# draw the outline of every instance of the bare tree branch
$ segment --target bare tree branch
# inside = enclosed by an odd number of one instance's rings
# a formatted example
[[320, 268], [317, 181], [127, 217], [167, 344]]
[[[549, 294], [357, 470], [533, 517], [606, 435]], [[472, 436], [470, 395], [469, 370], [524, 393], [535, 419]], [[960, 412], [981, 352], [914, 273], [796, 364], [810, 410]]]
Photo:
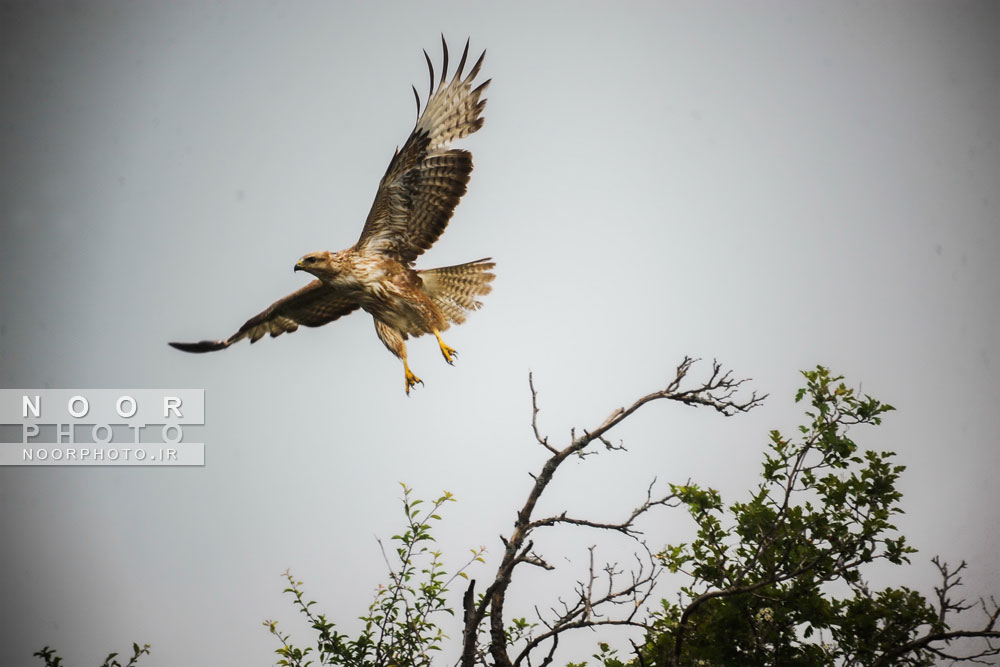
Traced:
[[537, 442], [554, 454], [559, 452], [556, 448], [548, 444], [548, 437], [540, 434], [537, 423], [537, 418], [539, 411], [537, 400], [537, 392], [534, 386], [533, 379], [533, 374], [529, 371], [529, 384], [532, 400], [532, 419], [531, 421], [533, 432]]
[[[990, 601], [992, 612], [984, 599], [980, 598], [980, 606], [986, 618], [982, 629], [969, 629], [952, 631], [935, 629], [882, 655], [874, 664], [875, 667], [895, 664], [896, 659], [907, 654], [922, 650], [930, 652], [938, 657], [956, 662], [967, 662], [981, 664], [993, 664], [982, 659], [1000, 655], [1000, 631], [995, 629], [1000, 613], [1000, 607], [992, 597]], [[936, 555], [931, 561], [938, 569], [942, 581], [941, 586], [934, 588], [938, 601], [938, 627], [947, 628], [946, 617], [951, 613], [957, 615], [974, 607], [963, 600], [954, 602], [951, 597], [952, 591], [963, 584], [959, 574], [968, 566], [963, 560], [956, 569], [951, 569], [946, 562], [942, 562]], [[985, 648], [964, 654], [949, 653], [933, 644], [942, 644], [948, 646], [957, 639], [977, 638], [985, 640]]]
[[[562, 524], [620, 532], [634, 539], [641, 533], [635, 527], [636, 519], [654, 508], [674, 506], [677, 499], [673, 494], [654, 498], [650, 484], [646, 499], [621, 523], [604, 523], [581, 517], [570, 517], [565, 513], [540, 519], [532, 519], [535, 507], [560, 465], [572, 455], [586, 456], [588, 447], [595, 441], [612, 450], [625, 449], [622, 444], [614, 444], [606, 435], [643, 406], [656, 400], [670, 400], [694, 407], [709, 407], [728, 417], [761, 405], [765, 397], [752, 392], [749, 396], [738, 396], [746, 380], [737, 380], [717, 362], [713, 361], [710, 377], [702, 382], [684, 386], [695, 359], [685, 357], [664, 389], [642, 396], [627, 407], [617, 408], [595, 428], [571, 432], [569, 442], [560, 447], [550, 443], [548, 437], [541, 434], [538, 423], [539, 405], [533, 375], [529, 373], [529, 384], [532, 400], [531, 422], [534, 439], [551, 454], [538, 472], [531, 475], [533, 483], [524, 504], [517, 514], [511, 534], [507, 537], [501, 536], [504, 551], [494, 579], [477, 604], [472, 601], [472, 586], [466, 593], [461, 667], [473, 667], [478, 657], [479, 628], [489, 615], [489, 653], [496, 667], [511, 667], [529, 661], [529, 653], [551, 639], [550, 651], [542, 664], [550, 664], [560, 634], [571, 629], [601, 625], [643, 625], [634, 620], [637, 612], [646, 602], [659, 571], [651, 554], [648, 570], [640, 563], [639, 574], [633, 572], [631, 580], [616, 589], [614, 583], [617, 573], [607, 566], [604, 570], [609, 580], [608, 593], [595, 598], [592, 589], [594, 579], [578, 588], [576, 601], [565, 608], [547, 627], [547, 631], [529, 640], [514, 662], [510, 659], [504, 625], [506, 593], [515, 567], [522, 563], [553, 569], [542, 557], [532, 551], [531, 533], [538, 529]], [[628, 601], [634, 606], [624, 618], [613, 619], [598, 616], [597, 606], [619, 605]]]
[[[595, 566], [594, 555], [595, 546], [590, 546], [589, 551], [589, 566], [586, 581], [577, 581], [576, 598], [571, 605], [562, 601], [563, 611], [554, 619], [547, 622], [539, 612], [539, 616], [548, 630], [531, 638], [512, 663], [516, 666], [529, 660], [530, 653], [547, 640], [552, 639], [569, 630], [602, 626], [630, 626], [649, 629], [646, 623], [635, 618], [651, 595], [660, 570], [653, 555], [646, 549], [650, 569], [637, 558], [637, 569], [630, 572], [630, 581], [620, 587], [616, 582], [622, 571], [617, 570], [613, 564], [605, 564], [601, 570], [607, 582], [607, 591], [602, 595], [595, 595], [594, 589], [601, 576]], [[607, 605], [628, 606], [628, 613], [620, 618], [611, 618], [603, 615], [599, 610]]]

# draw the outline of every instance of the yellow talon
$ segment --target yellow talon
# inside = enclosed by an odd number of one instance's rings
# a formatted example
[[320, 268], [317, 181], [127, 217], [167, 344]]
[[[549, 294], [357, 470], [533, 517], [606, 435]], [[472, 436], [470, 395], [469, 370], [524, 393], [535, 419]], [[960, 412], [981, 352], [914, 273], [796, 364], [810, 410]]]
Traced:
[[443, 355], [447, 363], [453, 365], [455, 360], [452, 358], [457, 356], [457, 351], [445, 344], [437, 330], [432, 331], [436, 337]]
[[409, 395], [411, 387], [414, 387], [417, 383], [423, 385], [423, 381], [412, 373], [405, 360], [404, 359], [404, 364], [406, 387], [406, 394]]

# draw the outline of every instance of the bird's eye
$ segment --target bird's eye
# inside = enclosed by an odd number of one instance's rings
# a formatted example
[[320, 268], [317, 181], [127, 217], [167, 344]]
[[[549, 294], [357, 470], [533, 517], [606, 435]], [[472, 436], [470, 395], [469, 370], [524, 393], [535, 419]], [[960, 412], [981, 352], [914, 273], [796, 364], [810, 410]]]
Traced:
[[313, 263], [315, 262], [315, 258], [313, 257], [308, 257], [304, 259], [304, 263]]

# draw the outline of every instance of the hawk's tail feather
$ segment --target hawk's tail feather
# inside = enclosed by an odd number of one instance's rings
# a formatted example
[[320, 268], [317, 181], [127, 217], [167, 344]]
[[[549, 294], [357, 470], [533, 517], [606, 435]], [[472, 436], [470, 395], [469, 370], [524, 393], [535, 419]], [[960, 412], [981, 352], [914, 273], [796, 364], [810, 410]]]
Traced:
[[437, 268], [418, 272], [423, 282], [423, 289], [450, 323], [461, 324], [466, 320], [466, 312], [479, 309], [483, 304], [475, 298], [488, 294], [492, 288], [490, 284], [496, 276], [489, 271], [496, 266], [491, 258], [484, 258], [475, 261], [459, 265]]

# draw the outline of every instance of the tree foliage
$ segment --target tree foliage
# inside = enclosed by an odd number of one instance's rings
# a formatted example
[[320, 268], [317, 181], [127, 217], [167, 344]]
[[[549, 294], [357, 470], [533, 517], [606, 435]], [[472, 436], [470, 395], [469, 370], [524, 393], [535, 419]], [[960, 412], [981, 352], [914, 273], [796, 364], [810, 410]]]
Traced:
[[658, 555], [665, 568], [689, 576], [676, 602], [664, 601], [634, 662], [641, 665], [933, 665], [937, 659], [976, 660], [998, 654], [992, 645], [953, 654], [946, 645], [964, 636], [994, 639], [998, 613], [995, 602], [980, 601], [987, 620], [979, 630], [955, 631], [949, 626], [953, 615], [969, 609], [964, 601], [953, 602], [948, 595], [960, 584], [957, 573], [935, 558], [942, 580], [936, 607], [916, 591], [903, 588], [873, 591], [862, 577], [862, 567], [880, 559], [901, 566], [913, 552], [891, 521], [901, 510], [897, 481], [905, 466], [894, 464], [894, 453], [861, 450], [848, 431], [859, 425], [877, 426], [892, 406], [858, 393], [824, 367], [803, 373], [807, 384], [796, 394], [796, 403], [808, 399], [807, 422], [794, 439], [772, 430], [762, 466], [761, 482], [747, 500], [726, 506], [717, 491], [692, 485], [673, 487], [698, 527], [697, 537], [689, 544], [668, 545]]
[[[772, 430], [762, 466], [761, 482], [747, 500], [726, 506], [717, 491], [688, 484], [675, 489], [699, 529], [692, 543], [667, 546], [658, 556], [666, 567], [689, 577], [676, 603], [664, 601], [642, 651], [643, 663], [662, 665], [875, 665], [892, 650], [916, 639], [922, 630], [944, 631], [940, 615], [920, 594], [904, 588], [872, 592], [862, 578], [861, 567], [878, 560], [902, 565], [914, 551], [896, 531], [892, 517], [901, 512], [897, 480], [905, 467], [894, 464], [892, 452], [861, 451], [848, 432], [854, 426], [880, 424], [882, 416], [894, 408], [869, 396], [860, 396], [825, 368], [805, 372], [806, 386], [796, 394], [796, 401], [809, 400], [808, 419], [794, 439]], [[934, 664], [925, 648], [896, 657], [893, 664], [910, 665]], [[849, 594], [837, 597], [834, 584], [840, 584]]]
[[[377, 589], [356, 636], [344, 634], [305, 597], [302, 582], [286, 571], [287, 592], [316, 635], [304, 648], [270, 620], [263, 623], [278, 640], [278, 666], [305, 667], [312, 664], [351, 667], [427, 667], [436, 662], [464, 667], [550, 666], [563, 636], [580, 631], [621, 625], [637, 633], [627, 656], [600, 638], [591, 662], [608, 667], [765, 666], [930, 666], [942, 661], [983, 663], [1000, 653], [999, 608], [993, 597], [971, 604], [957, 597], [965, 561], [954, 568], [934, 557], [940, 580], [932, 601], [908, 587], [873, 589], [864, 578], [865, 567], [877, 562], [902, 567], [914, 552], [893, 522], [902, 509], [898, 481], [904, 470], [892, 452], [864, 449], [853, 439], [865, 427], [876, 427], [893, 406], [855, 391], [824, 367], [804, 372], [805, 384], [794, 400], [806, 404], [806, 421], [792, 437], [775, 430], [769, 434], [758, 483], [743, 501], [726, 502], [718, 491], [688, 481], [658, 490], [654, 479], [642, 500], [619, 521], [601, 522], [571, 511], [539, 516], [535, 509], [557, 471], [569, 458], [585, 458], [602, 450], [625, 452], [608, 434], [643, 406], [663, 400], [734, 416], [758, 406], [764, 397], [742, 393], [743, 382], [714, 362], [706, 380], [694, 383], [688, 376], [695, 361], [685, 357], [668, 386], [617, 409], [592, 429], [572, 430], [566, 443], [556, 444], [540, 432], [538, 396], [532, 380], [532, 433], [547, 455], [502, 542], [499, 564], [480, 593], [467, 571], [483, 561], [484, 548], [476, 549], [464, 565], [448, 575], [431, 531], [444, 505], [455, 500], [447, 493], [426, 504], [403, 486], [404, 531], [394, 536], [389, 551], [380, 541], [389, 579]], [[535, 535], [556, 526], [624, 537], [636, 546], [633, 566], [598, 562], [595, 543], [586, 555], [589, 566], [572, 591], [558, 596], [559, 604], [520, 615], [509, 611], [506, 592], [524, 565], [553, 571], [552, 556], [535, 551]], [[685, 509], [697, 531], [689, 542], [651, 546], [637, 527], [638, 518], [673, 509]], [[675, 595], [655, 605], [652, 590], [666, 570], [685, 579]], [[442, 658], [447, 621], [452, 617], [460, 632], [461, 654]], [[458, 577], [468, 580], [457, 615], [450, 589]], [[958, 616], [977, 608], [982, 620], [972, 627], [955, 627]], [[36, 653], [48, 667], [64, 667], [49, 647]], [[135, 645], [130, 667], [150, 648]], [[122, 667], [111, 653], [103, 667]]]
[[[134, 642], [132, 646], [133, 651], [132, 655], [124, 665], [118, 659], [119, 653], [113, 652], [108, 655], [100, 667], [135, 667], [141, 656], [150, 654], [150, 645], [146, 644], [141, 646]], [[43, 661], [46, 667], [65, 667], [62, 659], [50, 646], [45, 646], [41, 650], [34, 652], [33, 657], [37, 657]]]
[[295, 606], [305, 617], [316, 634], [315, 644], [301, 648], [292, 643], [288, 634], [281, 632], [276, 621], [268, 620], [263, 623], [282, 645], [275, 652], [280, 656], [277, 664], [283, 667], [306, 667], [313, 664], [352, 667], [388, 666], [425, 667], [431, 665], [434, 653], [440, 650], [445, 634], [436, 621], [441, 614], [455, 615], [446, 598], [448, 588], [457, 577], [466, 577], [465, 571], [473, 562], [482, 562], [483, 549], [473, 550], [471, 558], [451, 576], [446, 573], [440, 551], [433, 549], [432, 522], [440, 521], [439, 510], [454, 499], [447, 491], [425, 508], [423, 500], [413, 498], [411, 490], [403, 484], [403, 507], [406, 520], [405, 531], [392, 537], [394, 545], [391, 558], [380, 542], [389, 572], [389, 582], [378, 587], [367, 613], [361, 617], [364, 626], [356, 638], [335, 631], [335, 624], [324, 615], [313, 611], [316, 601], [305, 601], [302, 585], [289, 571], [284, 572], [289, 585], [284, 592], [292, 596]]

